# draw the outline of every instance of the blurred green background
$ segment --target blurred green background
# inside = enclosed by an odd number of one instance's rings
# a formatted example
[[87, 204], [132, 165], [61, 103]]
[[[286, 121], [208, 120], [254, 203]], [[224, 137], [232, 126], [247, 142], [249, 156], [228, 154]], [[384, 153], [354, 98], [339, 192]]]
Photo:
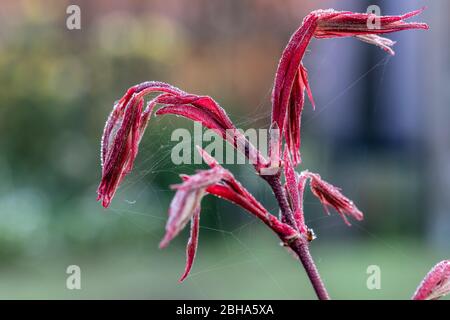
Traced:
[[[241, 209], [208, 196], [203, 202], [199, 248], [192, 274], [183, 284], [176, 283], [184, 267], [186, 230], [165, 250], [158, 249], [173, 192], [168, 186], [179, 181], [178, 173], [192, 173], [198, 166], [175, 166], [170, 162], [171, 132], [180, 126], [192, 129], [191, 122], [176, 118], [152, 118], [133, 171], [125, 180], [108, 210], [95, 201], [100, 174], [100, 136], [112, 105], [131, 85], [148, 80], [164, 80], [189, 92], [213, 96], [229, 113], [236, 125], [242, 129], [268, 127], [270, 116], [270, 96], [274, 74], [281, 53], [290, 36], [308, 12], [321, 7], [364, 12], [370, 4], [379, 4], [382, 14], [398, 14], [428, 5], [426, 12], [414, 19], [428, 22], [432, 30], [406, 32], [390, 36], [397, 41], [395, 57], [388, 57], [379, 49], [351, 39], [313, 40], [305, 60], [317, 106], [315, 113], [307, 101], [302, 126], [303, 168], [320, 173], [324, 179], [341, 187], [365, 214], [365, 220], [348, 228], [336, 214], [326, 217], [320, 204], [308, 193], [306, 197], [306, 219], [318, 236], [310, 248], [333, 299], [408, 299], [424, 275], [437, 261], [450, 258], [450, 154], [449, 111], [450, 55], [448, 14], [450, 5], [447, 1], [287, 1], [252, 0], [211, 1], [203, 0], [107, 1], [0, 1], [0, 298], [50, 299], [121, 298], [314, 299], [314, 294], [299, 263], [280, 247], [277, 238]], [[252, 167], [239, 165], [228, 167], [274, 214], [278, 213], [269, 189], [253, 173]], [[76, 3], [81, 9], [81, 30], [66, 29], [67, 5]], [[66, 267], [77, 264], [81, 269], [81, 290], [66, 289]], [[379, 265], [381, 272], [381, 290], [369, 290], [366, 285], [369, 265]]]

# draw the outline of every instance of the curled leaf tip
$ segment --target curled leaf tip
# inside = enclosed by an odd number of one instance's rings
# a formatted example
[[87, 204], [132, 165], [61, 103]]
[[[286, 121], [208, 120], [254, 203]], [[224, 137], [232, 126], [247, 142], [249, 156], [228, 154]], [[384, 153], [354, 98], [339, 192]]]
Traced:
[[329, 208], [330, 207], [334, 208], [339, 214], [347, 225], [351, 225], [347, 218], [349, 216], [359, 221], [363, 220], [363, 214], [356, 206], [353, 202], [341, 193], [340, 189], [323, 180], [318, 174], [305, 171], [300, 174], [300, 181], [304, 181], [303, 182], [301, 187], [299, 183], [299, 188], [304, 188], [305, 180], [310, 178], [310, 188], [312, 192], [319, 200], [322, 204], [326, 213], [330, 215]]
[[[313, 37], [320, 39], [342, 37], [352, 37], [381, 48], [389, 54], [394, 55], [392, 47], [395, 42], [380, 35], [399, 31], [417, 29], [428, 29], [428, 24], [419, 22], [406, 22], [405, 20], [421, 13], [424, 8], [401, 15], [391, 16], [377, 16], [367, 13], [358, 13], [347, 11], [338, 11], [331, 9], [313, 11], [305, 17], [301, 25], [293, 35], [283, 52], [276, 72], [272, 94], [272, 121], [277, 123], [280, 129], [280, 134], [284, 137], [287, 146], [292, 156], [294, 165], [300, 163], [300, 122], [305, 99], [304, 94], [305, 90], [314, 109], [315, 105], [308, 80], [307, 71], [302, 62], [303, 57], [310, 42]], [[370, 23], [371, 19], [377, 22], [375, 26]]]
[[444, 260], [435, 265], [429, 272], [422, 281], [412, 298], [414, 300], [435, 300], [440, 298], [450, 293], [450, 260]]
[[186, 247], [186, 263], [184, 272], [179, 280], [180, 283], [184, 281], [189, 274], [191, 269], [193, 265], [196, 254], [198, 243], [199, 232], [200, 224], [199, 226], [200, 213], [200, 209], [198, 208], [191, 219], [191, 226], [190, 237], [188, 243]]

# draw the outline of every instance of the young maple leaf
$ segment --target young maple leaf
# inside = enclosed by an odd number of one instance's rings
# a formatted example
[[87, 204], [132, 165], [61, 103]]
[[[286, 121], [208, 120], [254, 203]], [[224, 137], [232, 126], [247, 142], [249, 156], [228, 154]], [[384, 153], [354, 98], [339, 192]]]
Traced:
[[[125, 176], [131, 171], [138, 152], [139, 145], [151, 114], [156, 105], [163, 106], [158, 110], [157, 115], [168, 114], [179, 115], [195, 121], [199, 121], [202, 125], [219, 133], [222, 137], [226, 137], [226, 129], [234, 130], [235, 128], [223, 109], [210, 97], [189, 94], [171, 85], [161, 82], [152, 81], [142, 83], [132, 87], [125, 94], [115, 105], [106, 123], [102, 138], [101, 154], [102, 168], [102, 178], [97, 191], [98, 197], [104, 207], [108, 207], [119, 185]], [[150, 101], [143, 110], [145, 96], [152, 93], [159, 93], [156, 97]]]
[[164, 237], [160, 244], [161, 248], [167, 246], [172, 239], [177, 236], [190, 220], [191, 222], [191, 233], [186, 250], [186, 267], [180, 281], [184, 280], [191, 270], [195, 256], [198, 242], [200, 206], [202, 199], [207, 193], [229, 201], [243, 208], [272, 228], [282, 241], [286, 242], [298, 236], [297, 231], [285, 224], [279, 221], [276, 217], [272, 215], [235, 179], [232, 173], [220, 166], [216, 160], [203, 150], [199, 148], [198, 149], [205, 162], [211, 167], [207, 170], [200, 170], [192, 176], [182, 175], [183, 183], [171, 187], [177, 190], [169, 208], [169, 217], [166, 226], [166, 232]]
[[[314, 102], [308, 80], [307, 71], [302, 62], [306, 49], [313, 37], [318, 38], [353, 37], [363, 41], [380, 47], [389, 53], [395, 54], [391, 47], [395, 42], [380, 36], [382, 34], [412, 29], [429, 29], [426, 23], [405, 22], [405, 20], [422, 12], [423, 9], [396, 16], [377, 16], [366, 13], [358, 13], [329, 9], [327, 10], [316, 10], [307, 15], [299, 28], [292, 36], [282, 54], [275, 77], [272, 95], [272, 123], [277, 123], [281, 136], [283, 134], [295, 167], [301, 162], [300, 153], [300, 120], [304, 104], [304, 91], [306, 90], [314, 108]], [[379, 20], [379, 26], [374, 28], [367, 22], [372, 18]]]

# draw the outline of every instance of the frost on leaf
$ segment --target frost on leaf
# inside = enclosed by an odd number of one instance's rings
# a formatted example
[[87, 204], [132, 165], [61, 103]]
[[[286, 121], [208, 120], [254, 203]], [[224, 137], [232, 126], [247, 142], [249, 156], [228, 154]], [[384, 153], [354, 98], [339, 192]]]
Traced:
[[435, 265], [425, 277], [417, 289], [412, 299], [415, 300], [435, 300], [440, 298], [450, 293], [450, 260], [444, 260]]

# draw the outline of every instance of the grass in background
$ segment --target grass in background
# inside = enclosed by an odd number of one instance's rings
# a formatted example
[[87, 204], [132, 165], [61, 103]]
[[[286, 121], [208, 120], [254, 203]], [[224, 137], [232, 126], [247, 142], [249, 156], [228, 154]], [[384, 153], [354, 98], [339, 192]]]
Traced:
[[[13, 264], [3, 267], [0, 277], [0, 299], [98, 299], [102, 298], [111, 299], [250, 299], [316, 299], [303, 270], [294, 259], [278, 247], [278, 240], [254, 224], [233, 233], [223, 232], [223, 237], [209, 242], [204, 241], [199, 245], [198, 258], [190, 276], [182, 285], [177, 282], [183, 268], [185, 256], [182, 240], [163, 251], [157, 249], [158, 238], [151, 236], [146, 240], [141, 238], [134, 240], [126, 247], [118, 247], [92, 252], [88, 255], [73, 252], [16, 260]], [[409, 299], [426, 272], [443, 257], [437, 252], [433, 252], [409, 239], [381, 240], [354, 242], [327, 243], [318, 239], [312, 246], [312, 253], [316, 256], [318, 267], [333, 299]], [[81, 266], [81, 290], [66, 290], [66, 267], [72, 264]], [[368, 290], [366, 286], [367, 275], [366, 270], [369, 265], [378, 265], [381, 269], [381, 290]], [[204, 236], [215, 231], [204, 229], [200, 237]]]

